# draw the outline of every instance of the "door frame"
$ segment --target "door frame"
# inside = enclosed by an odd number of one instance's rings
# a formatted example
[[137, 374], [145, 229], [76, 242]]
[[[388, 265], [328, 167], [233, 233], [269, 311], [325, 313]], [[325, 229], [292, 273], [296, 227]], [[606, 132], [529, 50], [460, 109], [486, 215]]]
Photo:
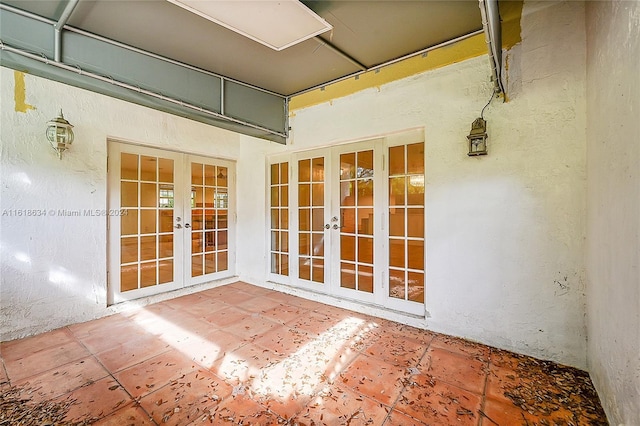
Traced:
[[[236, 161], [210, 157], [153, 146], [124, 142], [112, 139], [107, 139], [107, 211], [118, 210], [115, 206], [120, 206], [120, 175], [121, 153], [126, 152], [138, 155], [145, 155], [174, 160], [173, 255], [174, 267], [173, 282], [120, 292], [120, 247], [121, 221], [114, 215], [107, 216], [107, 306], [176, 290], [210, 281], [234, 276], [236, 272], [236, 224], [237, 220], [236, 205]], [[182, 224], [191, 223], [191, 210], [190, 205], [191, 191], [190, 164], [191, 160], [227, 167], [228, 171], [228, 270], [191, 278], [191, 232], [186, 232], [186, 228], [176, 229], [176, 219], [179, 215]]]
[[[390, 147], [425, 142], [424, 128], [420, 127], [374, 137], [277, 154], [266, 157], [267, 173], [267, 190], [270, 183], [269, 172], [271, 164], [289, 162], [289, 276], [284, 276], [271, 273], [270, 262], [266, 265], [268, 281], [301, 289], [320, 293], [329, 297], [337, 297], [359, 303], [370, 304], [379, 308], [424, 317], [427, 312], [427, 242], [426, 185], [425, 191], [424, 286], [424, 299], [423, 303], [402, 300], [389, 296], [389, 226], [388, 221], [389, 199], [389, 176], [388, 151]], [[299, 231], [297, 214], [298, 202], [298, 160], [321, 156], [325, 156], [325, 224], [332, 225], [331, 218], [334, 212], [339, 213], [339, 178], [334, 177], [337, 183], [327, 182], [327, 176], [331, 174], [331, 166], [339, 163], [339, 153], [374, 149], [374, 224], [374, 291], [372, 297], [362, 297], [363, 293], [356, 290], [340, 288], [339, 279], [339, 244], [337, 251], [332, 244], [332, 232], [325, 231], [325, 260], [326, 264], [325, 279], [326, 287], [322, 288], [298, 278], [298, 235]], [[267, 195], [266, 206], [267, 216], [266, 221], [267, 253], [270, 253], [269, 237], [270, 233], [270, 201]], [[425, 150], [425, 182], [426, 180], [426, 148]]]

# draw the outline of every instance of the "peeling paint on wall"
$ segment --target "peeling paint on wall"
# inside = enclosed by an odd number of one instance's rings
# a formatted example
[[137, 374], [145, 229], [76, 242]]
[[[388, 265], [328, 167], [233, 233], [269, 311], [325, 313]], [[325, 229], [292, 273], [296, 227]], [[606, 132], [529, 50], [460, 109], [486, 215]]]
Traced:
[[25, 113], [31, 109], [35, 110], [36, 108], [30, 104], [26, 103], [26, 89], [24, 75], [26, 73], [18, 71], [14, 71], [14, 75], [15, 87], [14, 91], [15, 111]]

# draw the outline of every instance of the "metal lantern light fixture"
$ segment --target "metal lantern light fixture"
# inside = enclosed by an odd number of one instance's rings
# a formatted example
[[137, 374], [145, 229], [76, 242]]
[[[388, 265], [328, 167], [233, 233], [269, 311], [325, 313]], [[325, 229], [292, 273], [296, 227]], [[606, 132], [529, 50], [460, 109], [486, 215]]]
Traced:
[[72, 130], [73, 126], [65, 119], [61, 109], [59, 115], [59, 116], [49, 121], [47, 125], [46, 135], [48, 140], [60, 159], [62, 158], [62, 153], [68, 149], [73, 142], [74, 138], [74, 134]]
[[483, 118], [479, 117], [472, 124], [471, 130], [469, 135], [467, 136], [468, 140], [469, 150], [468, 155], [471, 156], [487, 155], [487, 143], [486, 122]]

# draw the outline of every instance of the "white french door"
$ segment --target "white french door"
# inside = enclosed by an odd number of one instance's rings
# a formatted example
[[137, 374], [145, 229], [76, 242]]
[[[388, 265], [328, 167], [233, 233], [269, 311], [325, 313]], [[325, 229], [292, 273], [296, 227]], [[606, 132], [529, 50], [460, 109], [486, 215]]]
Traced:
[[231, 218], [235, 217], [234, 185], [235, 167], [233, 162], [114, 142], [109, 142], [108, 172], [109, 186], [108, 249], [108, 300], [110, 304], [168, 291], [233, 275], [235, 271], [234, 226]]
[[422, 132], [413, 131], [394, 137], [383, 138], [293, 154], [290, 158], [280, 157], [272, 162], [270, 173], [270, 213], [271, 255], [270, 276], [272, 280], [319, 292], [419, 315], [424, 314], [425, 253], [424, 244], [424, 147]]

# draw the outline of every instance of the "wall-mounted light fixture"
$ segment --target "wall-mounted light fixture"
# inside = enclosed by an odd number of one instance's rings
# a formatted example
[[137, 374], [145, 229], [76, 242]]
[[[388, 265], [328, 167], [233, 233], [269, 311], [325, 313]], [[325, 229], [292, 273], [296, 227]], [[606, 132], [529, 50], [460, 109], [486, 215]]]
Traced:
[[72, 130], [73, 126], [65, 119], [61, 109], [59, 115], [59, 116], [49, 121], [47, 124], [46, 136], [48, 140], [60, 159], [62, 158], [62, 153], [68, 149], [73, 142], [74, 138], [74, 134]]
[[487, 143], [486, 122], [483, 118], [479, 117], [472, 124], [470, 133], [467, 137], [468, 139], [468, 149], [469, 147], [468, 155], [470, 156], [487, 155]]

